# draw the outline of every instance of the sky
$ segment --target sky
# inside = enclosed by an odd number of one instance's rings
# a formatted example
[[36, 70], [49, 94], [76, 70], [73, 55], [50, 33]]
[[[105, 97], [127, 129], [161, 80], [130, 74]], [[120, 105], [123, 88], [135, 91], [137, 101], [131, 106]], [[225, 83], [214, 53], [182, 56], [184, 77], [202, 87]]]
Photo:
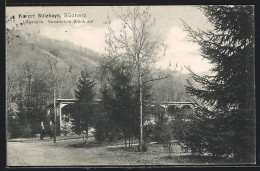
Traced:
[[[20, 30], [24, 33], [30, 34], [36, 36], [44, 36], [52, 39], [61, 40], [67, 40], [76, 44], [93, 50], [101, 54], [106, 52], [104, 49], [105, 45], [105, 34], [107, 31], [107, 15], [111, 20], [113, 25], [117, 28], [117, 19], [112, 10], [112, 8], [119, 11], [119, 7], [101, 6], [75, 7], [7, 7], [6, 12], [7, 18], [15, 15], [15, 21], [6, 23], [9, 28], [27, 20], [32, 21], [43, 21], [44, 23], [23, 24], [15, 28]], [[156, 23], [154, 29], [160, 36], [167, 47], [165, 57], [156, 63], [157, 67], [174, 69], [177, 63], [178, 68], [177, 69], [184, 73], [188, 73], [184, 66], [189, 66], [195, 73], [208, 72], [212, 66], [207, 60], [202, 58], [200, 54], [199, 47], [196, 43], [191, 42], [187, 32], [185, 32], [182, 20], [194, 29], [206, 30], [212, 28], [207, 19], [200, 10], [193, 6], [150, 6], [150, 10], [152, 17], [156, 19]], [[48, 23], [49, 18], [38, 18], [38, 14], [52, 14], [61, 16], [61, 18], [51, 19], [57, 21], [79, 20], [83, 19], [85, 22], [90, 21], [90, 23], [70, 23], [72, 24], [64, 23]], [[86, 15], [83, 17], [65, 17], [64, 14], [76, 14], [74, 13]], [[22, 15], [32, 15], [35, 14], [35, 17], [27, 18], [18, 18]]]

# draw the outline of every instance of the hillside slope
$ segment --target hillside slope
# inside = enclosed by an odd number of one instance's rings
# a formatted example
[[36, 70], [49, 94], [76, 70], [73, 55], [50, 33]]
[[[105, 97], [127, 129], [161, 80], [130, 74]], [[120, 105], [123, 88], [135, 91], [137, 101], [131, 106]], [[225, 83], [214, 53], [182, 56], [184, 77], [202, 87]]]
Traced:
[[99, 61], [101, 57], [101, 55], [89, 49], [74, 45], [73, 43], [66, 41], [61, 41], [49, 39], [45, 37], [31, 37], [28, 35], [23, 35], [18, 32], [7, 32], [6, 37], [6, 70], [7, 74], [16, 73], [21, 74], [23, 66], [26, 64], [31, 64], [38, 67], [42, 72], [48, 72], [50, 69], [47, 58], [54, 61], [56, 56], [58, 56], [58, 60], [57, 67], [60, 73], [60, 77], [66, 85], [68, 92], [60, 93], [63, 94], [60, 98], [73, 98], [74, 94], [75, 85], [77, 81], [83, 66], [87, 66], [88, 70], [91, 72], [93, 77], [94, 77], [96, 70], [99, 65]]

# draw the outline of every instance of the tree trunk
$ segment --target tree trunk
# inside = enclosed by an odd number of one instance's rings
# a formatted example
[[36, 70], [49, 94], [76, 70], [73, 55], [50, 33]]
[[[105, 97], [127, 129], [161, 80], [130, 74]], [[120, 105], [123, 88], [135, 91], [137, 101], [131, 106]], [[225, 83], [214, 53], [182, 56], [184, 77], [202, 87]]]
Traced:
[[88, 135], [89, 125], [87, 125], [86, 136], [86, 144], [88, 141]]
[[[56, 106], [56, 85], [55, 85], [54, 86], [54, 135], [53, 140], [55, 144], [56, 142], [56, 136], [57, 122]], [[54, 83], [55, 84], [55, 81]]]
[[126, 136], [124, 136], [125, 142], [125, 148], [127, 148]]
[[169, 148], [169, 154], [171, 158], [171, 141], [167, 142], [170, 144], [168, 144]]
[[[142, 94], [141, 79], [141, 72], [139, 75], [139, 82], [138, 80], [139, 84], [139, 94], [140, 110], [140, 138], [139, 147], [141, 153], [143, 150], [143, 130], [142, 117], [143, 113], [142, 115]], [[140, 66], [139, 69], [140, 71]]]
[[142, 116], [142, 85], [141, 70], [140, 58], [138, 54], [137, 58], [138, 66], [138, 80], [139, 96], [139, 103], [140, 107], [139, 105], [140, 113], [140, 132], [139, 145], [139, 149], [141, 153], [143, 150], [143, 131]]
[[118, 133], [116, 129], [115, 134], [115, 140], [117, 144], [118, 134], [117, 136]]

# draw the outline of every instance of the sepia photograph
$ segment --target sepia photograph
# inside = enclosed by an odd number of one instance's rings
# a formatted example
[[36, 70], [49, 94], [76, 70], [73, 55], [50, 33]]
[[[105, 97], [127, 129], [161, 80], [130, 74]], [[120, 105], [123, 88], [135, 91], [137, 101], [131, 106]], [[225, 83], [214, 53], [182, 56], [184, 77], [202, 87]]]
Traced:
[[256, 165], [255, 54], [255, 7], [251, 5], [147, 5], [145, 6], [6, 6], [6, 13], [6, 122], [6, 166], [31, 166], [36, 167], [56, 166], [60, 167], [73, 166], [151, 166]]

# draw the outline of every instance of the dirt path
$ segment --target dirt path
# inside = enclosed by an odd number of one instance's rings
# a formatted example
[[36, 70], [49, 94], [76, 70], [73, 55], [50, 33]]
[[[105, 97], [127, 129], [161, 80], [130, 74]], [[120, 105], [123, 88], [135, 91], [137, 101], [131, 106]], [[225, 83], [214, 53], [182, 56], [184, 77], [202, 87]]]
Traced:
[[77, 165], [96, 164], [95, 160], [92, 156], [99, 156], [99, 153], [102, 153], [102, 148], [88, 148], [90, 149], [82, 148], [73, 148], [68, 145], [70, 144], [83, 142], [81, 139], [76, 139], [75, 140], [71, 140], [57, 141], [56, 145], [52, 141], [46, 142], [39, 142], [35, 143], [35, 142], [31, 143], [21, 142], [7, 142], [7, 165], [12, 166], [16, 166], [20, 165], [27, 166], [62, 166], [66, 165], [68, 166], [73, 165]]

